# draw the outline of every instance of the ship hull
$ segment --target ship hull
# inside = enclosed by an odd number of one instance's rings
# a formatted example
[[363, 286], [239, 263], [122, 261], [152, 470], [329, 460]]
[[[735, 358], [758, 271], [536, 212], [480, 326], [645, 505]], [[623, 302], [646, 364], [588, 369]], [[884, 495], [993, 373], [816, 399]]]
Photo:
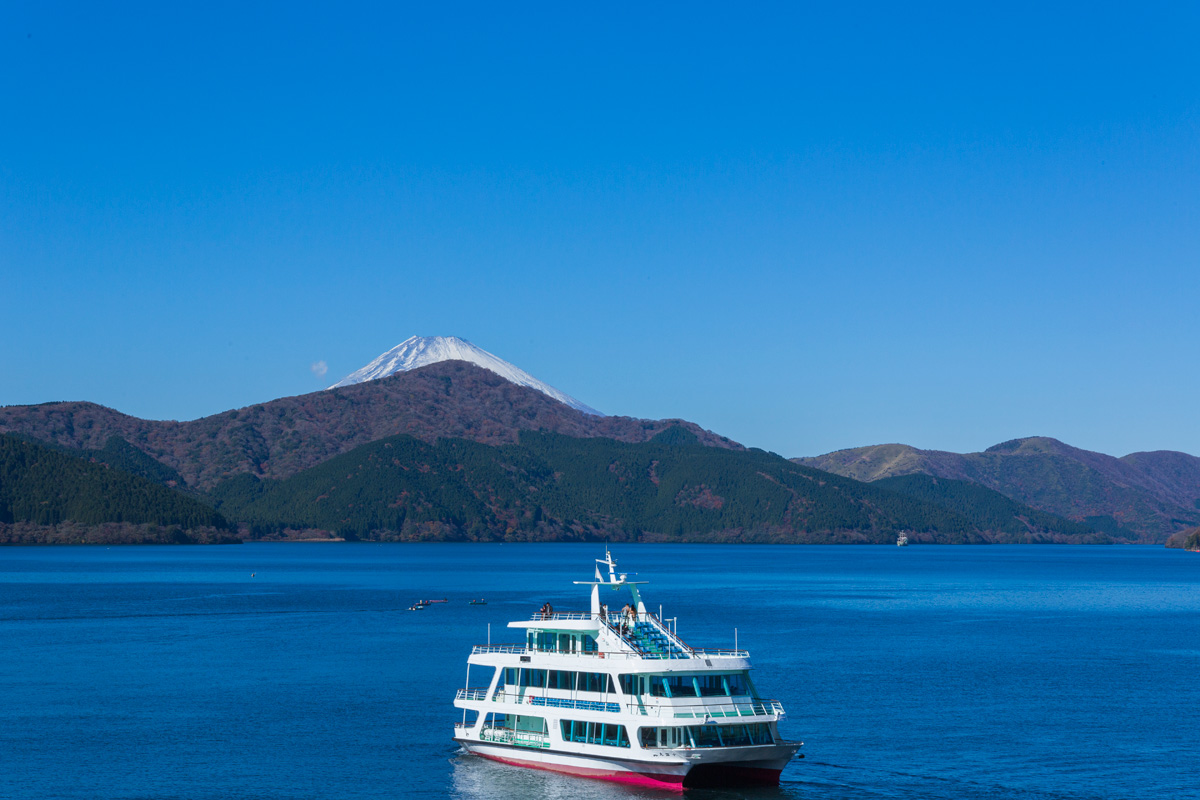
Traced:
[[[473, 742], [457, 739], [468, 753], [506, 764], [631, 785], [679, 791], [695, 786], [741, 784], [778, 785], [781, 771], [794, 753], [794, 748], [788, 748], [771, 758], [734, 761], [721, 758], [683, 761], [673, 759], [659, 763], [626, 759], [611, 759], [544, 749], [536, 749], [492, 743]], [[714, 751], [703, 755], [717, 756]]]

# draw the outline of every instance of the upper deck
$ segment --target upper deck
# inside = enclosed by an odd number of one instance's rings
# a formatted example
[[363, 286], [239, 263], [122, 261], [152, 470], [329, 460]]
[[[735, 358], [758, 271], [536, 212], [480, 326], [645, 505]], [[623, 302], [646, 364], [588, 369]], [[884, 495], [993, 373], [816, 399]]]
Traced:
[[[525, 630], [525, 643], [475, 646], [472, 652], [472, 663], [511, 664], [516, 656], [521, 664], [562, 664], [561, 659], [615, 659], [644, 662], [655, 671], [703, 671], [707, 669], [749, 669], [749, 652], [739, 649], [695, 648], [683, 641], [672, 627], [646, 609], [638, 587], [645, 582], [628, 580], [627, 574], [618, 574], [611, 554], [607, 551], [604, 559], [598, 559], [594, 581], [575, 581], [591, 587], [591, 611], [556, 612], [548, 603], [528, 619], [508, 623], [508, 627]], [[605, 601], [611, 592], [628, 592], [632, 603], [626, 603], [619, 613], [613, 613]], [[607, 567], [607, 576], [601, 570], [601, 565]]]

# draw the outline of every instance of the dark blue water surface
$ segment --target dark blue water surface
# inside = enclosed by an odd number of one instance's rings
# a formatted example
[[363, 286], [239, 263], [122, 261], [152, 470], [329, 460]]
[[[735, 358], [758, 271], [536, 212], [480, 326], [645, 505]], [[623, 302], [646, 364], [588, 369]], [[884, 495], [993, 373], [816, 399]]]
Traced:
[[[570, 582], [589, 579], [601, 547], [586, 545], [261, 544], [223, 547], [0, 548], [0, 798], [635, 798], [662, 794], [495, 764], [460, 755], [451, 739], [454, 691], [465, 683], [468, 649], [478, 642], [519, 640], [503, 626], [550, 602], [559, 610], [586, 609], [586, 589]], [[780, 789], [687, 793], [694, 798], [1176, 798], [1200, 795], [1200, 556], [1161, 548], [1024, 546], [956, 547], [622, 546], [613, 551], [622, 568], [648, 581], [646, 603], [679, 618], [679, 634], [692, 645], [734, 646], [751, 649], [758, 688], [786, 705], [785, 736], [806, 741], [805, 758], [788, 765]], [[414, 600], [447, 597], [450, 602], [417, 613], [405, 610]]]

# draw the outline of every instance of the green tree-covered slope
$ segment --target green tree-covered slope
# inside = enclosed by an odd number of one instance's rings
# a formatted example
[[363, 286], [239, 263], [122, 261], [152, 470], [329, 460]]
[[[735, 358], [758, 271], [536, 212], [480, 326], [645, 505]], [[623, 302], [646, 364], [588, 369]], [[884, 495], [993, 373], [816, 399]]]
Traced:
[[[442, 439], [432, 443], [397, 435], [361, 447], [284, 480], [262, 480], [244, 474], [218, 486], [211, 495], [228, 517], [248, 523], [257, 535], [286, 528], [318, 528], [355, 538], [405, 539], [564, 539], [597, 538], [688, 541], [888, 542], [901, 530], [918, 531], [926, 541], [951, 542], [1006, 540], [1007, 532], [983, 530], [962, 514], [926, 500], [805, 467], [764, 452], [705, 447], [687, 430], [672, 427], [647, 442], [637, 443], [524, 431], [516, 445], [491, 446], [460, 439]], [[1067, 524], [1055, 535], [1084, 536]]]
[[975, 529], [1012, 536], [1015, 540], [1033, 541], [1053, 541], [1066, 537], [1078, 537], [1085, 541], [1104, 541], [1108, 538], [1083, 524], [1070, 521], [1016, 502], [998, 492], [970, 482], [936, 477], [922, 474], [914, 474], [877, 480], [872, 485], [936, 504], [966, 518]]
[[1031, 437], [1001, 443], [979, 453], [960, 454], [891, 444], [843, 450], [812, 458], [794, 459], [798, 463], [865, 481], [876, 481], [901, 475], [922, 474], [970, 482], [992, 489], [1022, 504], [1100, 529], [1117, 539], [1162, 544], [1171, 533], [1200, 523], [1200, 458], [1181, 453], [1167, 451], [1136, 453], [1120, 458], [1075, 448], [1049, 437]]
[[[230, 526], [221, 514], [202, 502], [140, 476], [72, 454], [6, 435], [0, 435], [0, 525], [42, 526], [52, 528], [68, 523], [86, 527], [112, 524], [205, 531], [202, 539], [209, 540], [213, 530], [222, 530], [228, 535]], [[196, 537], [182, 536], [172, 540], [187, 541]], [[114, 444], [118, 457], [121, 444]]]

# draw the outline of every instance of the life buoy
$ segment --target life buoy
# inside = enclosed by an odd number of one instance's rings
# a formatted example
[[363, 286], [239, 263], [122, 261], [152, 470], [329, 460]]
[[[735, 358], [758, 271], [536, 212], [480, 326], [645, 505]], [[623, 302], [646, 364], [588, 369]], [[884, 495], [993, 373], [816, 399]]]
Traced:
[[534, 697], [532, 695], [528, 695], [527, 698], [527, 702], [532, 705], [534, 701]]

